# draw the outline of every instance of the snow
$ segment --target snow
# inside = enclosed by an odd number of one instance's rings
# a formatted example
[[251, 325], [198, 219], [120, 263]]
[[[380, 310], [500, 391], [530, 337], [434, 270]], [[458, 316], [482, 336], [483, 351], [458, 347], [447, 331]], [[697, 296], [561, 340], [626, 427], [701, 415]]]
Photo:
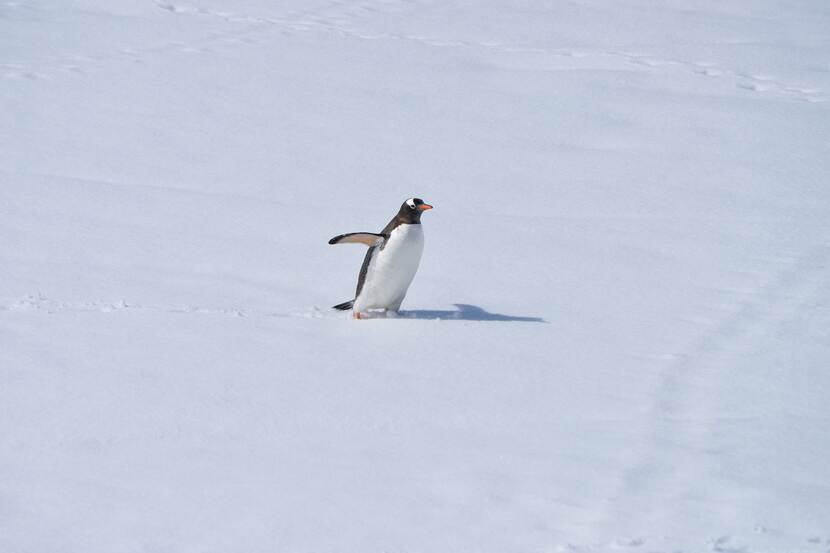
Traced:
[[[0, 2], [0, 551], [12, 553], [395, 552], [717, 551], [826, 553], [830, 546], [830, 188], [830, 8], [825, 1], [675, 1], [399, 0], [170, 0], [19, 0]], [[436, 207], [424, 216], [425, 254], [399, 318], [357, 321], [328, 307], [351, 297], [363, 251], [325, 244], [336, 233], [381, 230], [404, 199], [415, 195]]]

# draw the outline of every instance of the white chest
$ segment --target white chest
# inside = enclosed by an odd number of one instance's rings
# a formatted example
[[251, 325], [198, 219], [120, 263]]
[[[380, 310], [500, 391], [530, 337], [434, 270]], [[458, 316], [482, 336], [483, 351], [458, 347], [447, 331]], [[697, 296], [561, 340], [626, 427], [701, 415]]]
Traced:
[[363, 289], [355, 307], [359, 309], [386, 308], [397, 309], [403, 300], [419, 266], [424, 246], [424, 238], [422, 224], [404, 224], [395, 228], [383, 248], [376, 251], [368, 269]]

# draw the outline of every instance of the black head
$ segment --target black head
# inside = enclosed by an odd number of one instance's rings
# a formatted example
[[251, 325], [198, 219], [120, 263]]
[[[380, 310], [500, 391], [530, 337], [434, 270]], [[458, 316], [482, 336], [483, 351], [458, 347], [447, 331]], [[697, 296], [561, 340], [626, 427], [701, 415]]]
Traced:
[[402, 204], [397, 217], [400, 221], [407, 223], [419, 223], [421, 215], [424, 211], [434, 208], [428, 204], [419, 198], [409, 198]]

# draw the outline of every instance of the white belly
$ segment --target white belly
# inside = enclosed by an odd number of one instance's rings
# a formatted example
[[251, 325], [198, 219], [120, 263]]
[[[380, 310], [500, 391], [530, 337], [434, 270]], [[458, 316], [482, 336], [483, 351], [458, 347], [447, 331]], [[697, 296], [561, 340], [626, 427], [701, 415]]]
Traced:
[[359, 312], [368, 309], [398, 309], [417, 271], [422, 254], [424, 242], [422, 224], [402, 224], [393, 230], [383, 249], [376, 250], [370, 263], [360, 296], [356, 299], [354, 310]]

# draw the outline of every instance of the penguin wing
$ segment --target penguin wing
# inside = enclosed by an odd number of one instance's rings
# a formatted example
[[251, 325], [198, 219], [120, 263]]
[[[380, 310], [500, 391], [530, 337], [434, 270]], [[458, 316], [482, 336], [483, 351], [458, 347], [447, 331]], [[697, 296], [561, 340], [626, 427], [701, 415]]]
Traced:
[[359, 232], [357, 233], [349, 233], [336, 236], [329, 240], [328, 244], [360, 243], [372, 247], [379, 246], [383, 244], [387, 237], [386, 235], [366, 232]]

